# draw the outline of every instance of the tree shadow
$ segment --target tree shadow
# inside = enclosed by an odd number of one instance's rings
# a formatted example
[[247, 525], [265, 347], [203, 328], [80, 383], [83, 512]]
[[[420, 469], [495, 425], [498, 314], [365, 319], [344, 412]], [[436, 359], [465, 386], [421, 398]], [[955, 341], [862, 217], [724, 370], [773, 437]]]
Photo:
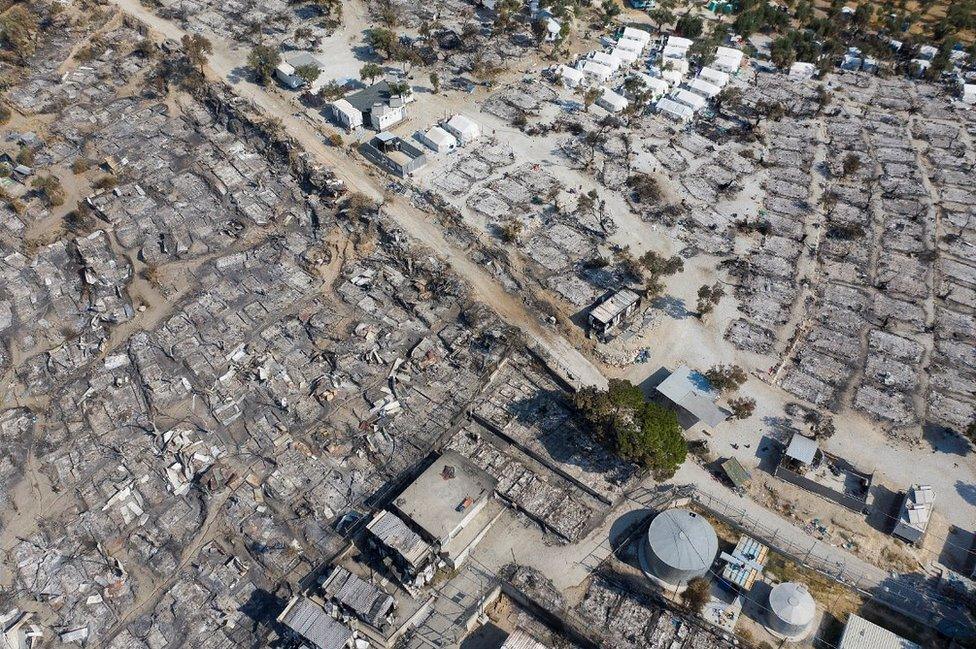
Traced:
[[874, 484], [871, 488], [871, 503], [867, 514], [866, 521], [871, 527], [884, 534], [890, 534], [894, 528], [895, 522], [899, 517], [904, 494], [899, 492], [895, 492], [881, 484]]
[[763, 418], [763, 424], [770, 430], [769, 437], [777, 441], [784, 444], [788, 443], [793, 434], [801, 432], [799, 428], [796, 427], [791, 419], [787, 417], [775, 416], [767, 416]]
[[779, 441], [768, 435], [763, 435], [757, 445], [755, 455], [759, 462], [758, 469], [770, 474], [774, 473], [782, 454], [783, 446]]
[[684, 300], [670, 295], [656, 298], [652, 301], [651, 306], [662, 311], [671, 318], [677, 320], [685, 319], [693, 314], [686, 308]]
[[922, 437], [931, 447], [933, 451], [951, 455], [965, 456], [972, 451], [970, 442], [950, 429], [943, 426], [939, 426], [934, 424], [924, 424], [922, 432]]
[[965, 483], [959, 480], [957, 480], [955, 484], [955, 488], [958, 494], [970, 505], [976, 505], [976, 485]]

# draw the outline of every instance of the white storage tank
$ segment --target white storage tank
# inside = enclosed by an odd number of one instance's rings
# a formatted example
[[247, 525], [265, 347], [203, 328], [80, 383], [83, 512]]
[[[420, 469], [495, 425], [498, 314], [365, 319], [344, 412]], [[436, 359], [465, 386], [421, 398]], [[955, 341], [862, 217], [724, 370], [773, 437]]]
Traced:
[[687, 509], [676, 508], [664, 511], [654, 518], [648, 529], [644, 551], [646, 562], [645, 568], [651, 576], [668, 588], [683, 589], [691, 579], [705, 575], [709, 570], [718, 551], [718, 540], [715, 531], [705, 518]]
[[803, 639], [811, 632], [816, 614], [816, 604], [804, 584], [793, 582], [785, 582], [777, 585], [770, 590], [767, 618], [769, 628], [775, 634], [785, 639], [794, 641]]

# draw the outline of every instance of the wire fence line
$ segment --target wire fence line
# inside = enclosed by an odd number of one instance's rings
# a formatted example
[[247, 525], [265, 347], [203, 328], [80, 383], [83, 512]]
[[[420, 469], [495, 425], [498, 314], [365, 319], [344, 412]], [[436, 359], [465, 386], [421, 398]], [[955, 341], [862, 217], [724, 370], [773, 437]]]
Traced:
[[694, 484], [672, 487], [666, 490], [654, 489], [631, 494], [630, 498], [644, 506], [657, 510], [683, 502], [693, 503], [729, 525], [763, 543], [779, 554], [903, 615], [952, 638], [970, 638], [976, 635], [976, 626], [972, 617], [958, 599], [939, 592], [937, 580], [921, 573], [896, 575], [870, 565], [852, 565], [840, 550], [807, 535], [788, 535], [779, 527], [761, 522], [730, 500], [702, 490]]

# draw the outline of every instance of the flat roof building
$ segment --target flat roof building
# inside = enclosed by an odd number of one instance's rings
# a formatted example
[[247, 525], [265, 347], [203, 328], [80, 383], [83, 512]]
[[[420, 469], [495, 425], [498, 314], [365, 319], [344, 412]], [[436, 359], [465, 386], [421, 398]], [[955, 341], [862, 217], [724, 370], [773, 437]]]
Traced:
[[621, 289], [592, 308], [588, 316], [589, 325], [600, 334], [605, 334], [619, 326], [623, 321], [631, 316], [636, 311], [640, 304], [640, 296], [635, 292], [629, 289]]
[[713, 427], [725, 421], [727, 417], [727, 413], [715, 404], [717, 395], [708, 383], [707, 379], [700, 374], [691, 370], [688, 366], [682, 365], [673, 372], [670, 376], [657, 386], [656, 390], [674, 404], [678, 406], [709, 426]]
[[481, 135], [481, 128], [477, 123], [464, 115], [460, 114], [456, 114], [442, 125], [444, 129], [456, 137], [461, 144], [465, 145], [478, 139]]
[[498, 481], [455, 451], [447, 451], [440, 457], [394, 500], [393, 505], [398, 512], [420, 529], [430, 542], [443, 546], [460, 533], [478, 514], [488, 504]]
[[905, 494], [900, 510], [899, 516], [892, 533], [896, 536], [911, 543], [918, 543], [924, 536], [933, 512], [935, 496], [933, 488], [929, 485], [912, 485]]
[[323, 608], [304, 595], [299, 595], [292, 598], [282, 613], [278, 616], [277, 621], [286, 627], [293, 633], [316, 649], [343, 649], [353, 644], [354, 634], [351, 628], [327, 614]]
[[882, 627], [852, 613], [848, 619], [842, 636], [837, 649], [921, 649], [921, 646], [913, 642], [909, 641]]

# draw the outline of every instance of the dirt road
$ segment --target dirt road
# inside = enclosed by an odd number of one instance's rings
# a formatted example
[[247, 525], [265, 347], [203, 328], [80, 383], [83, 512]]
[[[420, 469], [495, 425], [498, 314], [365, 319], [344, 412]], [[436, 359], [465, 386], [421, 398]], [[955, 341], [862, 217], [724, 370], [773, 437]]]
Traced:
[[[407, 234], [442, 258], [471, 286], [475, 297], [495, 310], [502, 319], [524, 332], [530, 344], [551, 362], [552, 369], [573, 385], [606, 387], [606, 380], [601, 371], [559, 334], [545, 327], [518, 297], [508, 293], [478, 265], [470, 261], [464, 253], [447, 242], [438, 225], [425, 214], [402, 199], [385, 199], [384, 210]], [[225, 83], [239, 96], [250, 101], [269, 116], [280, 119], [286, 132], [322, 164], [328, 167], [354, 192], [358, 192], [378, 201], [384, 200], [383, 187], [373, 180], [362, 165], [343, 150], [326, 144], [323, 132], [306, 116], [299, 114], [286, 97], [252, 82], [246, 69], [247, 52], [212, 34], [206, 33], [214, 48], [206, 71], [209, 78]], [[150, 12], [137, 0], [111, 0], [123, 11], [148, 26], [159, 40], [169, 38], [179, 41], [186, 32], [181, 27]]]

